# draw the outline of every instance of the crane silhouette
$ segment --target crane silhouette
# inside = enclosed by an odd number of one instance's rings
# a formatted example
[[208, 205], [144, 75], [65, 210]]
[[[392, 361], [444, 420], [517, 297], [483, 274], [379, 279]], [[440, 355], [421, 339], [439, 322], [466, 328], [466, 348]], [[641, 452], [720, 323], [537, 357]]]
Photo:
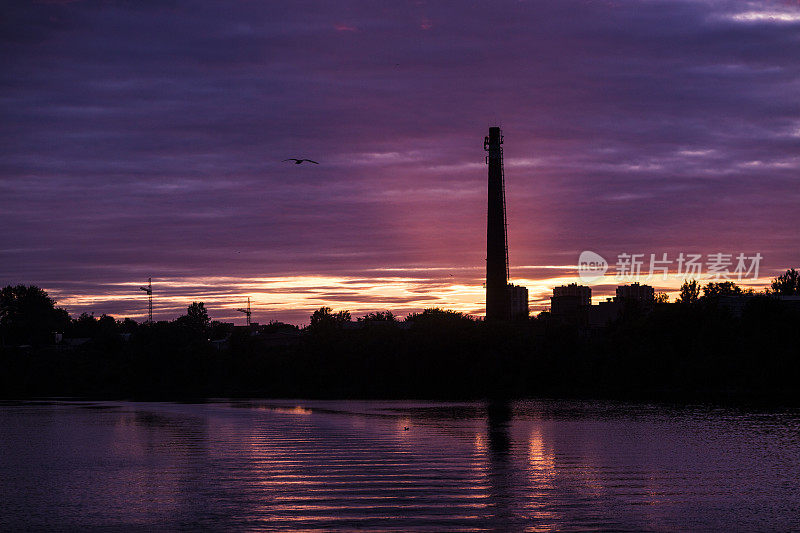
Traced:
[[152, 296], [153, 292], [152, 291], [152, 282], [151, 278], [148, 278], [148, 285], [145, 287], [140, 287], [140, 290], [145, 292], [148, 297], [148, 323], [152, 323], [153, 319], [152, 318], [153, 311]]
[[247, 308], [245, 309], [241, 308], [237, 308], [236, 311], [243, 313], [247, 316], [246, 317], [247, 326], [251, 326], [251, 316], [250, 299], [248, 296], [247, 303]]
[[318, 162], [308, 159], [289, 158], [284, 160], [282, 161], [284, 162], [289, 161], [293, 161], [298, 165], [302, 163], [307, 161], [308, 162], [316, 164], [320, 164]]

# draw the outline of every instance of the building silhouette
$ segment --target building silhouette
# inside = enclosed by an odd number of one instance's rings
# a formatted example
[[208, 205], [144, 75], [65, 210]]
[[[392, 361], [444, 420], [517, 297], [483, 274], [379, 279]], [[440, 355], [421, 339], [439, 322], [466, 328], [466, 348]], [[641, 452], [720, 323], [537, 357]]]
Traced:
[[580, 285], [573, 283], [569, 285], [554, 287], [551, 299], [551, 315], [559, 321], [575, 324], [582, 324], [587, 321], [587, 317], [591, 303], [591, 287]]
[[507, 287], [507, 292], [509, 300], [511, 318], [526, 317], [529, 315], [529, 310], [528, 289], [523, 286], [508, 284]]
[[624, 309], [632, 306], [643, 311], [653, 310], [654, 302], [654, 290], [652, 286], [635, 283], [628, 285], [621, 285], [616, 288], [616, 296], [600, 302], [596, 305], [591, 305], [591, 287], [571, 283], [563, 286], [554, 287], [551, 299], [550, 314], [556, 322], [580, 326], [603, 327], [620, 316]]
[[589, 308], [589, 325], [593, 327], [604, 327], [620, 316], [626, 306], [636, 308], [642, 311], [648, 312], [653, 309], [655, 292], [652, 286], [635, 283], [628, 285], [621, 285], [616, 288], [616, 296], [613, 298], [608, 298]]
[[489, 134], [484, 141], [484, 148], [488, 153], [486, 160], [488, 167], [487, 249], [486, 264], [486, 320], [505, 320], [528, 315], [528, 293], [527, 288], [508, 284], [509, 270], [503, 160], [503, 136], [499, 127], [490, 127]]
[[654, 287], [647, 285], [641, 285], [638, 283], [634, 283], [630, 285], [621, 285], [616, 288], [616, 296], [617, 300], [636, 301], [647, 304], [652, 304], [654, 300]]
[[569, 299], [575, 302], [575, 305], [580, 305], [587, 306], [591, 304], [591, 287], [580, 285], [573, 283], [569, 284], [569, 285], [554, 287], [551, 302], [560, 300], [565, 301]]

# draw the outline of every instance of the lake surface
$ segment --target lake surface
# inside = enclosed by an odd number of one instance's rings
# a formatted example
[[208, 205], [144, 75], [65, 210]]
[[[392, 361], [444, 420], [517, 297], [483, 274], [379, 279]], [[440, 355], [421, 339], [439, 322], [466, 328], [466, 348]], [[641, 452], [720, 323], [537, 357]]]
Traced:
[[509, 405], [474, 403], [259, 401], [194, 404], [113, 402], [33, 402], [0, 405], [0, 530], [184, 530], [423, 531], [678, 530], [800, 530], [800, 411], [777, 412], [554, 401], [515, 402]]

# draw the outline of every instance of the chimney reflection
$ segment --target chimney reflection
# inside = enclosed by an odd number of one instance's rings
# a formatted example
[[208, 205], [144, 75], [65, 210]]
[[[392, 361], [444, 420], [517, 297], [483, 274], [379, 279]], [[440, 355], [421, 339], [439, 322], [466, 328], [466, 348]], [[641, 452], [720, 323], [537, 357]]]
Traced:
[[508, 402], [492, 401], [487, 406], [487, 432], [489, 452], [489, 490], [495, 506], [494, 523], [499, 531], [508, 531], [512, 529], [513, 509], [512, 503], [513, 491], [512, 479], [513, 471], [511, 460], [510, 424], [512, 419], [512, 409]]
[[488, 431], [489, 449], [493, 459], [505, 461], [510, 451], [510, 443], [509, 428], [512, 416], [511, 405], [507, 402], [490, 402], [487, 406]]

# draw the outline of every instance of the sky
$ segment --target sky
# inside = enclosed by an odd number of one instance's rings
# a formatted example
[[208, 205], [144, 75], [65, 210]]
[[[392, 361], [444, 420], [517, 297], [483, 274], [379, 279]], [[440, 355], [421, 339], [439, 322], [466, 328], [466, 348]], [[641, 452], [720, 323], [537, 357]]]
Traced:
[[[759, 288], [787, 268], [800, 266], [798, 243], [800, 186], [800, 3], [792, 1], [732, 2], [722, 1], [350, 2], [79, 1], [3, 2], [0, 11], [0, 284], [37, 284], [74, 315], [85, 312], [143, 319], [147, 306], [141, 286], [153, 277], [155, 318], [174, 319], [193, 301], [203, 301], [213, 319], [244, 321], [238, 309], [251, 297], [254, 321], [307, 323], [311, 311], [324, 305], [356, 315], [389, 308], [400, 316], [432, 306], [481, 315], [484, 311], [486, 180], [483, 139], [492, 124], [503, 128], [511, 280], [529, 287], [532, 311], [546, 309], [553, 286], [577, 281], [577, 258], [584, 249], [598, 253], [610, 263], [610, 273], [591, 284], [595, 301], [610, 295], [622, 280], [611, 275], [620, 253], [676, 259], [680, 253], [713, 254], [760, 254], [759, 275], [742, 284]], [[668, 279], [641, 280], [673, 295], [683, 278], [673, 266]], [[311, 158], [320, 164], [282, 162], [289, 157]]]

